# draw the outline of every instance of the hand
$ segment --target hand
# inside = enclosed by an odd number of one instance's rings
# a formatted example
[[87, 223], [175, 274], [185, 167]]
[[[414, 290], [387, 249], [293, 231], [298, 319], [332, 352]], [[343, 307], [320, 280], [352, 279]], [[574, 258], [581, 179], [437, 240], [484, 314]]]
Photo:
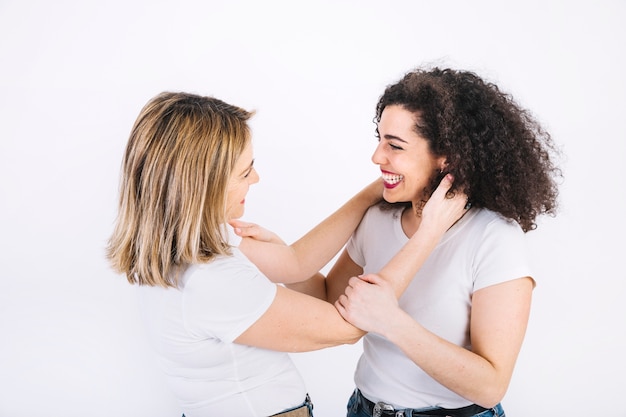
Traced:
[[350, 278], [344, 294], [341, 295], [335, 303], [335, 306], [344, 319], [364, 331], [382, 334], [389, 328], [389, 324], [394, 321], [390, 319], [394, 311], [401, 311], [393, 289], [390, 284], [377, 275], [373, 274], [369, 274]]
[[259, 241], [279, 244], [286, 245], [286, 244], [278, 235], [256, 224], [234, 219], [229, 221], [229, 224], [233, 227], [235, 234], [243, 238], [251, 238]]
[[454, 197], [448, 197], [447, 194], [454, 180], [452, 174], [447, 174], [441, 181], [437, 188], [423, 208], [421, 224], [444, 232], [448, 229], [466, 213], [469, 208], [467, 201], [467, 196], [461, 191], [455, 191]]

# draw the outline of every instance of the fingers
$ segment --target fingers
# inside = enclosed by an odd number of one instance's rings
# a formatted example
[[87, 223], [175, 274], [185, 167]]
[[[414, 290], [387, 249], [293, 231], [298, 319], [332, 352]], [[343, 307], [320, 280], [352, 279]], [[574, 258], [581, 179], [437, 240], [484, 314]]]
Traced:
[[251, 224], [252, 225], [248, 225], [234, 226], [233, 229], [235, 233], [236, 234], [241, 237], [246, 237], [259, 238], [261, 232], [258, 226]]
[[363, 274], [365, 275], [353, 276], [348, 280], [348, 284], [340, 298], [342, 305], [347, 307], [349, 302], [356, 300], [361, 300], [361, 302], [369, 297], [371, 289], [370, 287], [377, 287], [385, 291], [389, 290], [390, 286], [383, 278], [375, 274]]
[[251, 223], [238, 220], [232, 220], [228, 222], [233, 228], [234, 233], [239, 236], [243, 238], [252, 238], [256, 240], [270, 242], [279, 238], [274, 238], [273, 234], [265, 229], [254, 223]]
[[[454, 176], [449, 173], [443, 177], [435, 191], [434, 190], [433, 196], [446, 197], [447, 199], [447, 194], [451, 187], [454, 181]], [[464, 200], [467, 206], [469, 203], [468, 209], [472, 206], [469, 202], [468, 197], [463, 191], [457, 190], [452, 198], [458, 200]]]
[[230, 221], [229, 219], [229, 224], [233, 227], [241, 227], [241, 228], [255, 225], [254, 223], [246, 222], [239, 219], [231, 219]]
[[451, 174], [449, 173], [445, 175], [440, 182], [440, 186], [444, 187], [446, 192], [447, 192], [452, 185], [454, 181], [454, 176]]
[[471, 204], [468, 204], [468, 196], [461, 190], [455, 190], [450, 196], [448, 193], [454, 181], [453, 175], [446, 174], [426, 204], [423, 210], [424, 214], [428, 213], [438, 215], [445, 213], [451, 213], [455, 215], [461, 215], [471, 208]]
[[346, 309], [344, 306], [345, 300], [346, 302], [346, 296], [342, 294], [335, 302], [334, 304], [339, 313], [345, 318], [346, 314]]
[[445, 197], [447, 193], [450, 189], [454, 181], [454, 178], [452, 174], [449, 173], [444, 176], [435, 190], [433, 194], [433, 196], [438, 196]]
[[[453, 182], [454, 182], [454, 178], [451, 174], [447, 174], [442, 180], [439, 185], [438, 190], [440, 188], [447, 193], [451, 187]], [[462, 191], [456, 191], [453, 198], [457, 200], [463, 200], [465, 204], [464, 205], [464, 210], [468, 210], [472, 207], [472, 203], [469, 201], [469, 197]]]
[[375, 284], [379, 285], [383, 283], [384, 281], [382, 278], [375, 274], [363, 274], [356, 277], [351, 278], [351, 279], [355, 279], [361, 282], [366, 282], [371, 284]]
[[233, 219], [229, 221], [229, 223], [233, 228], [236, 234], [242, 236], [250, 236], [250, 235], [254, 230], [254, 226], [257, 226], [253, 223], [245, 222], [240, 220], [234, 219]]

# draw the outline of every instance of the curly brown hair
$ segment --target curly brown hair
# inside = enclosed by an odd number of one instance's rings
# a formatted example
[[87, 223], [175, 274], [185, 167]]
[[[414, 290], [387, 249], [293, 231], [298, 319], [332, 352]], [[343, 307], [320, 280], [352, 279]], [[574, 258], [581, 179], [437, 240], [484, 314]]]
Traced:
[[486, 208], [518, 223], [525, 232], [536, 228], [536, 217], [541, 214], [556, 215], [558, 191], [556, 179], [562, 176], [560, 169], [555, 166], [553, 159], [559, 153], [551, 137], [532, 116], [528, 111], [520, 107], [509, 94], [502, 92], [495, 84], [485, 81], [472, 72], [449, 69], [416, 69], [405, 74], [400, 81], [387, 87], [377, 103], [375, 121], [377, 125], [385, 108], [390, 105], [399, 105], [416, 115], [415, 131], [427, 140], [434, 155], [447, 157], [448, 168], [433, 179], [425, 195], [430, 195], [444, 175], [449, 172], [455, 179], [452, 190], [462, 190], [468, 195], [473, 207]]

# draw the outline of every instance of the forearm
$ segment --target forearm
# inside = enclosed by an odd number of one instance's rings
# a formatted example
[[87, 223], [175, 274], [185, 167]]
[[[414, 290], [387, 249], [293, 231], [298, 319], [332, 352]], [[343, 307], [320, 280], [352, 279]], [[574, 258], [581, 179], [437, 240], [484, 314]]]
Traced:
[[417, 230], [405, 245], [400, 250], [377, 274], [391, 284], [398, 299], [446, 232], [466, 211], [466, 196], [462, 193], [458, 193], [451, 197], [447, 198], [447, 191], [450, 187], [453, 180], [452, 176], [448, 174], [441, 182], [422, 210], [422, 216]]
[[335, 303], [344, 292], [348, 284], [348, 280], [353, 277], [363, 274], [363, 270], [362, 267], [354, 262], [348, 253], [347, 249], [344, 249], [327, 275], [325, 282], [327, 300], [332, 303]]
[[357, 342], [365, 333], [344, 320], [338, 313], [334, 306], [326, 302], [278, 286], [276, 296], [270, 308], [251, 326], [235, 340], [236, 343], [259, 347], [266, 349], [289, 352], [306, 352], [344, 344], [352, 344]]
[[304, 281], [293, 283], [284, 284], [286, 287], [292, 290], [305, 294], [309, 295], [324, 301], [327, 301], [326, 284], [326, 280], [323, 274], [318, 273], [310, 278]]
[[[329, 262], [345, 244], [360, 222], [363, 216], [369, 207], [380, 201], [382, 194], [382, 180], [378, 179], [367, 186], [336, 211], [297, 241], [291, 245], [287, 246], [270, 232], [253, 224], [241, 222], [232, 222], [231, 225], [237, 226], [236, 233], [243, 237], [239, 248], [271, 281], [279, 283], [294, 283], [304, 281], [315, 274]], [[266, 237], [260, 239], [261, 235]]]
[[436, 246], [445, 232], [445, 230], [427, 227], [419, 227], [419, 229], [399, 251], [377, 274], [386, 281], [390, 283], [394, 290], [397, 299], [400, 297]]
[[308, 278], [325, 266], [341, 249], [359, 224], [367, 209], [379, 200], [380, 193], [370, 186], [366, 188], [352, 198], [336, 211], [297, 241], [291, 245], [296, 256], [297, 266], [294, 271], [301, 280]]
[[498, 370], [489, 361], [475, 353], [447, 341], [427, 330], [401, 309], [387, 320], [389, 326], [383, 335], [402, 350], [406, 356], [439, 383], [461, 396], [484, 407], [489, 408], [500, 402], [506, 391], [510, 380], [510, 371], [504, 369]]

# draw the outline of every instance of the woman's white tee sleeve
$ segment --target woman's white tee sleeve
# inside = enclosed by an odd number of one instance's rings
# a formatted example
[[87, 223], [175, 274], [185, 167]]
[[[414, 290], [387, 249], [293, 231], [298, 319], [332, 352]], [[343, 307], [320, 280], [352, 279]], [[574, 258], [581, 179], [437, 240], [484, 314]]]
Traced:
[[183, 295], [183, 307], [184, 321], [188, 331], [195, 336], [202, 338], [214, 338], [227, 342], [232, 342], [246, 330], [264, 314], [273, 302], [278, 287], [261, 273], [237, 248], [233, 248], [233, 256], [220, 257], [209, 263], [191, 266], [185, 273]]

